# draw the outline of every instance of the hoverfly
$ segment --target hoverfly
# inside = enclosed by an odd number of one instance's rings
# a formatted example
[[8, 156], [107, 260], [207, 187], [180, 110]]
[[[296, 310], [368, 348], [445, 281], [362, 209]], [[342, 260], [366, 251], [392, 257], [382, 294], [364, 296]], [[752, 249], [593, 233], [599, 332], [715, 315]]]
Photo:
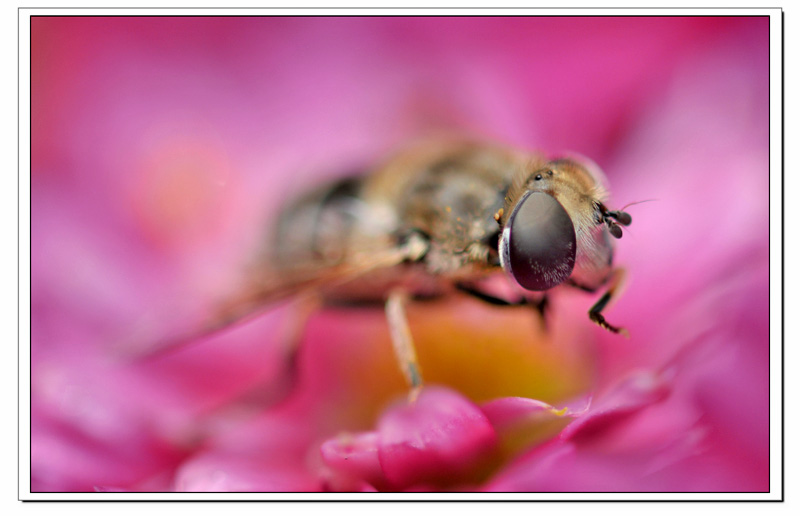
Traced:
[[[546, 291], [562, 284], [593, 293], [606, 286], [605, 294], [589, 310], [589, 319], [610, 332], [625, 334], [625, 330], [609, 324], [601, 313], [619, 289], [623, 278], [622, 269], [613, 268], [613, 239], [622, 237], [621, 227], [631, 224], [630, 214], [606, 208], [607, 192], [602, 172], [586, 159], [570, 157], [553, 160], [499, 145], [459, 141], [428, 143], [399, 153], [364, 176], [346, 177], [316, 189], [286, 206], [275, 224], [274, 238], [258, 265], [255, 279], [223, 306], [204, 333], [225, 327], [276, 301], [307, 292], [324, 303], [383, 302], [395, 351], [406, 381], [414, 390], [423, 384], [403, 306], [410, 298], [430, 298], [461, 292], [493, 304], [509, 306], [532, 305], [545, 315]], [[484, 279], [503, 274], [520, 290], [519, 299], [507, 300], [482, 290]]]

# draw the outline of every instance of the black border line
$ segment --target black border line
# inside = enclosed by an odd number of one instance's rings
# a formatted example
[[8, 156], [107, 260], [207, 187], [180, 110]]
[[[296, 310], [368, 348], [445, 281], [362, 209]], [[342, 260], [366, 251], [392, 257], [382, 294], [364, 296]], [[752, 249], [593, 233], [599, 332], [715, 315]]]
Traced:
[[[781, 268], [781, 499], [704, 499], [660, 499], [477, 499], [370, 499], [368, 493], [357, 499], [210, 499], [152, 499], [148, 500], [130, 499], [53, 499], [43, 500], [19, 498], [20, 478], [17, 478], [18, 501], [35, 503], [72, 502], [219, 502], [298, 502], [302, 503], [359, 502], [483, 503], [512, 502], [520, 503], [543, 502], [576, 502], [581, 503], [618, 502], [723, 503], [728, 502], [785, 503], [785, 274], [785, 171], [784, 167], [785, 153], [785, 14], [782, 7], [763, 7], [690, 7], [686, 8], [666, 7], [646, 7], [642, 8], [612, 7], [591, 8], [581, 7], [552, 8], [484, 7], [465, 8], [439, 7], [232, 7], [189, 8], [177, 7], [18, 7], [17, 30], [17, 64], [18, 70], [17, 93], [17, 128], [20, 123], [20, 42], [20, 16], [23, 10], [216, 10], [292, 10], [385, 10], [406, 11], [429, 10], [515, 10], [519, 11], [542, 10], [677, 10], [779, 10], [781, 27]], [[426, 15], [422, 16], [404, 15], [294, 15], [290, 14], [262, 15], [40, 15], [30, 14], [28, 24], [33, 18], [46, 17], [60, 18], [83, 17], [129, 17], [133, 18], [164, 17], [186, 18], [205, 17], [245, 18], [252, 17], [342, 18], [373, 17], [423, 17], [432, 18], [507, 17], [512, 18], [535, 17], [549, 17], [594, 18], [615, 17], [668, 18], [672, 17], [717, 18], [739, 17], [744, 18], [773, 18], [773, 14], [755, 15], [639, 15], [635, 14], [617, 15], [569, 15], [545, 14], [529, 15]], [[770, 494], [763, 491], [673, 491], [655, 492], [639, 491], [515, 492], [494, 492], [466, 491], [449, 493], [453, 495], [552, 494], [728, 494]], [[17, 144], [17, 300], [17, 337], [18, 387], [20, 374], [20, 262], [19, 258], [20, 238], [20, 134], [18, 129]], [[312, 491], [290, 492], [206, 492], [206, 494], [245, 495], [268, 494], [325, 494]], [[39, 494], [89, 494], [102, 497], [102, 492], [37, 492]], [[771, 117], [771, 70], [768, 70], [768, 121]], [[135, 495], [154, 494], [186, 494], [179, 491], [130, 492]], [[771, 63], [771, 47], [768, 28], [768, 67]], [[29, 366], [29, 389], [32, 389], [32, 362]], [[32, 48], [33, 29], [29, 28], [29, 48]], [[30, 111], [32, 107], [32, 82], [29, 86]], [[17, 401], [18, 418], [21, 417], [19, 391]], [[32, 123], [29, 129], [29, 141], [32, 143]], [[399, 490], [393, 494], [414, 495]], [[17, 439], [19, 444], [20, 428], [17, 424]], [[28, 267], [32, 269], [32, 249]], [[768, 159], [768, 171], [772, 167], [769, 154]], [[21, 458], [18, 446], [18, 470]], [[32, 144], [28, 156], [32, 161]], [[29, 217], [32, 217], [32, 204], [29, 208]], [[767, 139], [771, 144], [771, 131]], [[29, 423], [33, 426], [31, 413]], [[769, 453], [768, 463], [772, 460]]]
[[[785, 165], [785, 115], [784, 110], [785, 96], [785, 15], [782, 9], [780, 14], [781, 30], [781, 159], [781, 499], [782, 503], [785, 499], [785, 404], [785, 285], [784, 281], [785, 275]], [[770, 73], [770, 83], [772, 78]]]
[[[310, 7], [306, 6], [296, 7], [285, 6], [281, 7], [246, 7], [242, 6], [226, 7], [172, 7], [166, 6], [148, 7], [38, 7], [19, 7], [20, 10], [164, 10], [254, 10], [342, 10], [393, 10], [397, 11], [426, 10], [457, 10], [461, 11], [484, 10], [517, 10], [521, 11], [540, 10], [637, 10], [722, 10], [730, 11], [735, 10], [784, 10], [781, 6], [739, 7], [634, 7], [516, 7], [505, 6], [491, 7], [469, 7], [465, 8], [447, 7], [415, 7], [411, 6], [397, 7], [323, 7]], [[595, 17], [595, 15], [587, 15], [587, 17]], [[324, 18], [329, 15], [319, 15]]]
[[[20, 216], [20, 149], [21, 145], [20, 126], [20, 55], [21, 51], [20, 46], [20, 26], [21, 22], [20, 17], [21, 14], [18, 8], [17, 25], [17, 68], [18, 72], [17, 89], [17, 201], [17, 314], [17, 386], [18, 390], [17, 401], [17, 457], [18, 461], [17, 468], [17, 496], [20, 497], [21, 481], [19, 473], [21, 460], [20, 431], [20, 422], [22, 418], [20, 400], [20, 379], [21, 375], [20, 366], [20, 320], [21, 316], [20, 287], [21, 266], [20, 253], [20, 227], [21, 223]], [[29, 349], [33, 347], [28, 343]], [[28, 416], [31, 421], [33, 416]], [[31, 136], [29, 129], [29, 137]], [[29, 176], [31, 172], [29, 169]]]

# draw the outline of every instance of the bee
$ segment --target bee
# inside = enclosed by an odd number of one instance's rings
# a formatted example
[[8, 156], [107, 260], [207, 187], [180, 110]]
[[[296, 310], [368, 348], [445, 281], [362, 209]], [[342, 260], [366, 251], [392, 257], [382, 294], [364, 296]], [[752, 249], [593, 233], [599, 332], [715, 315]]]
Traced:
[[[423, 383], [404, 309], [410, 299], [466, 294], [495, 305], [512, 306], [531, 305], [544, 315], [548, 290], [563, 285], [591, 292], [607, 289], [589, 311], [590, 320], [610, 332], [624, 334], [625, 330], [607, 323], [602, 313], [620, 288], [624, 273], [613, 265], [613, 240], [622, 237], [622, 227], [631, 224], [631, 215], [606, 208], [608, 189], [600, 168], [584, 158], [568, 157], [550, 160], [541, 155], [494, 144], [459, 141], [420, 144], [397, 154], [367, 174], [344, 178], [317, 188], [287, 205], [277, 219], [272, 237], [246, 286], [223, 305], [205, 331], [221, 329], [281, 299], [304, 294], [324, 303], [383, 303], [395, 353], [408, 385], [417, 390]], [[486, 280], [503, 275], [517, 290], [517, 299], [506, 299], [484, 289]]]

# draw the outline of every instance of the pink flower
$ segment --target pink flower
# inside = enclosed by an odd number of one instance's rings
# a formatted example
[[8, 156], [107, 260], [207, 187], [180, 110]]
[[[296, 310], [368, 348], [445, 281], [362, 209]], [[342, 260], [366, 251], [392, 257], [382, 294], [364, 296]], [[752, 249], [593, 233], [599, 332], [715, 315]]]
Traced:
[[[324, 462], [337, 474], [362, 480], [381, 487], [390, 487], [396, 490], [420, 485], [448, 483], [474, 472], [482, 460], [497, 445], [495, 432], [486, 416], [472, 403], [455, 393], [441, 389], [430, 388], [423, 391], [419, 399], [413, 403], [404, 403], [384, 415], [379, 422], [377, 432], [368, 432], [354, 436], [344, 435], [325, 442], [321, 449]], [[358, 464], [354, 468], [348, 463], [354, 457]]]
[[[36, 18], [32, 19], [31, 320], [31, 491], [420, 491], [765, 491], [769, 489], [768, 18]], [[607, 316], [630, 331], [630, 341], [601, 331], [585, 315], [595, 298], [565, 289], [553, 292], [553, 319], [546, 332], [529, 310], [490, 308], [468, 298], [408, 307], [426, 385], [413, 404], [394, 360], [382, 311], [325, 310], [310, 320], [292, 384], [279, 339], [293, 308], [281, 305], [256, 320], [150, 360], [129, 360], [126, 345], [194, 322], [193, 316], [237, 280], [282, 200], [321, 180], [375, 159], [402, 143], [444, 131], [458, 131], [546, 152], [577, 151], [599, 162], [609, 177], [616, 206], [656, 198], [628, 208], [635, 221], [618, 245], [615, 259], [629, 270], [629, 287]]]

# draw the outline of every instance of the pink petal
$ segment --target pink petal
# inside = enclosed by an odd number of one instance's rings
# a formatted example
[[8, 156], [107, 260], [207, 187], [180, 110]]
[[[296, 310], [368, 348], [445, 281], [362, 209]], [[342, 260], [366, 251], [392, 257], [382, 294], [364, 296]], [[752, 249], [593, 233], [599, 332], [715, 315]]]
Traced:
[[496, 399], [481, 406], [482, 410], [497, 433], [500, 440], [503, 458], [509, 458], [522, 451], [546, 440], [554, 436], [575, 419], [585, 413], [589, 406], [589, 400], [582, 400], [577, 407], [565, 407], [561, 409], [540, 401], [527, 398], [513, 397]]
[[245, 455], [211, 452], [198, 456], [184, 464], [176, 475], [175, 490], [182, 492], [269, 492], [314, 491], [319, 490], [319, 483], [311, 477], [293, 469], [271, 467], [268, 461], [259, 461]]
[[496, 445], [496, 435], [487, 418], [476, 405], [455, 392], [440, 388], [425, 388], [416, 401], [396, 407], [385, 414], [378, 425], [378, 457], [386, 476], [395, 487], [402, 488], [425, 483], [446, 484], [461, 480], [478, 471], [480, 463]]
[[344, 433], [323, 443], [320, 448], [321, 455], [324, 462], [332, 471], [332, 477], [328, 482], [332, 489], [350, 491], [362, 490], [366, 485], [373, 486], [386, 486], [386, 480], [382, 471], [378, 456], [378, 435], [375, 431], [356, 434]]
[[481, 406], [482, 410], [496, 430], [500, 428], [512, 426], [523, 420], [527, 420], [546, 415], [556, 417], [570, 416], [575, 417], [582, 415], [589, 407], [588, 400], [583, 400], [575, 406], [566, 406], [560, 409], [541, 401], [528, 398], [516, 397], [509, 397], [493, 400]]
[[582, 441], [590, 440], [601, 434], [606, 430], [623, 421], [629, 416], [650, 405], [662, 401], [669, 393], [669, 387], [663, 378], [655, 373], [643, 372], [633, 375], [622, 382], [610, 392], [601, 398], [601, 402], [584, 416], [567, 427], [562, 433], [561, 438], [565, 440]]

